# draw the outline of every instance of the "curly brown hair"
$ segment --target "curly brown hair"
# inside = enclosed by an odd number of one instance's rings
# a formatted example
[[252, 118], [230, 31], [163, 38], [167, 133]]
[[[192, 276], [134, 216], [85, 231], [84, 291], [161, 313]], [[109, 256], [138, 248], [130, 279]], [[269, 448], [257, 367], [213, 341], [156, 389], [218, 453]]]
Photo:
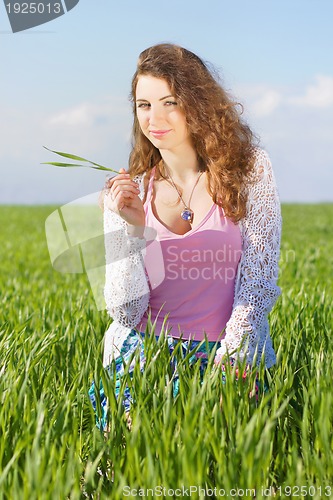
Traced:
[[196, 55], [187, 49], [173, 44], [165, 43], [155, 45], [143, 51], [139, 57], [136, 71], [132, 80], [132, 89], [130, 97], [133, 104], [134, 120], [132, 134], [132, 149], [129, 159], [129, 173], [133, 176], [150, 170], [162, 160], [159, 151], [142, 132], [137, 118], [135, 100], [137, 82], [140, 76], [149, 75], [166, 81], [185, 115], [189, 132], [197, 153], [198, 161], [207, 172], [209, 192], [214, 202], [223, 207], [226, 215], [236, 222], [245, 216], [247, 196], [244, 187], [249, 180], [249, 175], [253, 167], [253, 149], [257, 140], [250, 128], [241, 118], [243, 107], [228, 95], [207, 65]]

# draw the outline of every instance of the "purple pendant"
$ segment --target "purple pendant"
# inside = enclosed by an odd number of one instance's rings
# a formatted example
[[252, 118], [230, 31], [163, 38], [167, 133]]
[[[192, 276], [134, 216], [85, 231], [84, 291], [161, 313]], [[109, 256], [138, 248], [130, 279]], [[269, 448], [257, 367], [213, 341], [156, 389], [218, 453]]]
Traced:
[[194, 212], [188, 208], [186, 208], [181, 212], [181, 216], [183, 220], [190, 221], [188, 222], [192, 223], [194, 214]]

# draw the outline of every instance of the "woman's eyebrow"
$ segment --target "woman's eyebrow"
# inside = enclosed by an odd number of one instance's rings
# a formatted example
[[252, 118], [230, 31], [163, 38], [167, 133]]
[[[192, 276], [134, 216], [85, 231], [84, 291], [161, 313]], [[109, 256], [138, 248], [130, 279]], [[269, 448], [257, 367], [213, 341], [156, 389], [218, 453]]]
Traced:
[[[168, 98], [175, 98], [171, 95], [170, 95], [163, 97], [158, 100], [161, 101]], [[136, 99], [136, 102], [142, 101], [143, 102], [149, 102], [149, 101], [145, 99], [139, 98], [140, 99]]]
[[161, 101], [168, 98], [174, 98], [173, 95], [168, 95], [164, 97], [160, 99], [159, 100]]

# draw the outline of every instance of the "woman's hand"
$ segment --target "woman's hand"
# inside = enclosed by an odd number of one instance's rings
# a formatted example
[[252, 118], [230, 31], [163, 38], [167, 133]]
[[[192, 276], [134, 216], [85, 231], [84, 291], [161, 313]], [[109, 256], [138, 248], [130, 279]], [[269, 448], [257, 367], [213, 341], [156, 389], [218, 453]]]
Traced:
[[145, 226], [145, 214], [142, 201], [138, 196], [140, 191], [138, 187], [138, 184], [131, 180], [130, 175], [126, 173], [125, 169], [120, 169], [119, 174], [107, 181], [105, 188], [108, 190], [105, 202], [106, 206], [121, 217], [131, 226], [142, 228]]

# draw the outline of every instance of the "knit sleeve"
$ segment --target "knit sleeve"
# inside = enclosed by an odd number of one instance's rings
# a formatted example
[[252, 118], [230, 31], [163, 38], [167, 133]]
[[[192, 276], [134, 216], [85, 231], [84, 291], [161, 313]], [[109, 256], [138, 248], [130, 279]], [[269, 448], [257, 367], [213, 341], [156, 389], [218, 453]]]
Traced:
[[[130, 328], [134, 327], [138, 324], [147, 308], [149, 300], [149, 287], [144, 264], [144, 257], [146, 244], [146, 240], [143, 238], [132, 237], [127, 234], [127, 223], [119, 216], [105, 206], [104, 213], [104, 230], [106, 265], [106, 269], [104, 293], [106, 304], [106, 308], [110, 316], [123, 326]], [[141, 199], [143, 195], [143, 179], [134, 179], [139, 180], [140, 192]]]
[[242, 256], [238, 269], [232, 313], [225, 330], [225, 336], [216, 354], [216, 361], [220, 360], [225, 354], [234, 355], [241, 360], [245, 359], [251, 365], [255, 358], [258, 364], [263, 353], [265, 357], [265, 363], [267, 367], [275, 363], [275, 355], [269, 335], [268, 315], [280, 293], [280, 289], [277, 285], [281, 230], [281, 217], [280, 204], [274, 175], [269, 157], [265, 151], [257, 149], [255, 153], [255, 163], [248, 189], [247, 212], [246, 216], [241, 222], [243, 241], [243, 249]]

